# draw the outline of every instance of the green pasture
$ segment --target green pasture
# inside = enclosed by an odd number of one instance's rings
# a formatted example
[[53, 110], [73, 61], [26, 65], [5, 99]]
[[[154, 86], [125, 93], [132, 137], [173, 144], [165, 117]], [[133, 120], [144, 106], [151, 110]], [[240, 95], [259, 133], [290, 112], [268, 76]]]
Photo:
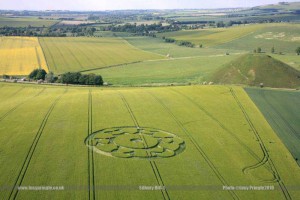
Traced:
[[105, 69], [101, 69], [87, 72], [85, 73], [95, 73], [103, 76], [106, 81], [111, 84], [116, 85], [141, 85], [154, 84], [177, 83], [183, 84], [186, 83], [197, 83], [206, 81], [210, 82], [211, 81], [209, 77], [216, 71], [224, 65], [238, 58], [239, 55], [227, 55], [223, 55], [201, 56], [189, 58], [178, 58], [168, 59], [153, 61], [147, 61], [139, 63], [133, 64], [124, 65]]

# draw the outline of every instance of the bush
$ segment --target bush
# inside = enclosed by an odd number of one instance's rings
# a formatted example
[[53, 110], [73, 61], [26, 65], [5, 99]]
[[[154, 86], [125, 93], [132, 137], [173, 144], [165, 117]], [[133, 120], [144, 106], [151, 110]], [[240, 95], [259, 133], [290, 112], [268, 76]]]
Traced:
[[297, 55], [300, 55], [300, 48], [299, 46], [296, 50]]
[[178, 45], [180, 46], [184, 46], [193, 48], [195, 45], [192, 43], [188, 41], [179, 41]]
[[34, 69], [28, 76], [29, 79], [40, 80], [40, 79], [45, 80], [45, 77], [47, 73], [44, 69]]
[[170, 43], [174, 43], [175, 41], [175, 39], [171, 38], [165, 38], [165, 40], [164, 38], [165, 42]]

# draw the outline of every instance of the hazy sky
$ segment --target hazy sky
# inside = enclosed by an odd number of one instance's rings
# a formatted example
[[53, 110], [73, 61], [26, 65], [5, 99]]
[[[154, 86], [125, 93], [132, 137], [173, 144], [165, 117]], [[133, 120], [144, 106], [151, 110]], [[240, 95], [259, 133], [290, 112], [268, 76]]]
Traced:
[[277, 3], [281, 1], [287, 1], [291, 2], [296, 0], [230, 0], [0, 0], [0, 10], [12, 9], [13, 10], [109, 10], [132, 9], [162, 9], [185, 8], [214, 8], [237, 7], [249, 7], [258, 5], [271, 4]]

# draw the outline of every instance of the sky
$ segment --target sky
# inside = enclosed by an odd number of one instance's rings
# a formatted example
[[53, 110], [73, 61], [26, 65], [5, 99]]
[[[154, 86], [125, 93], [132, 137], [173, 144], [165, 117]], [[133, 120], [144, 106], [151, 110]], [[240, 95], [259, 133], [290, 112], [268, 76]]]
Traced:
[[223, 8], [246, 7], [251, 7], [259, 5], [271, 4], [275, 4], [282, 1], [289, 2], [296, 1], [294, 0], [229, 0], [0, 0], [0, 10], [74, 10], [78, 11], [89, 10], [114, 10], [137, 9], [180, 9], [198, 8], [202, 9], [211, 8]]

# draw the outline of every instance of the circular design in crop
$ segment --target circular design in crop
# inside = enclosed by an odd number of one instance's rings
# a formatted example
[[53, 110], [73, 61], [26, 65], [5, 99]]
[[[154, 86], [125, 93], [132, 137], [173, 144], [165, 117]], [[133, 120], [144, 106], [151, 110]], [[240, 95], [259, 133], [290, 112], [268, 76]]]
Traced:
[[116, 127], [114, 128], [109, 128], [100, 130], [93, 133], [86, 138], [85, 144], [95, 152], [108, 156], [123, 158], [142, 158], [146, 159], [165, 158], [172, 157], [184, 151], [185, 147], [185, 143], [184, 140], [174, 134], [161, 130], [152, 128], [142, 127]]

